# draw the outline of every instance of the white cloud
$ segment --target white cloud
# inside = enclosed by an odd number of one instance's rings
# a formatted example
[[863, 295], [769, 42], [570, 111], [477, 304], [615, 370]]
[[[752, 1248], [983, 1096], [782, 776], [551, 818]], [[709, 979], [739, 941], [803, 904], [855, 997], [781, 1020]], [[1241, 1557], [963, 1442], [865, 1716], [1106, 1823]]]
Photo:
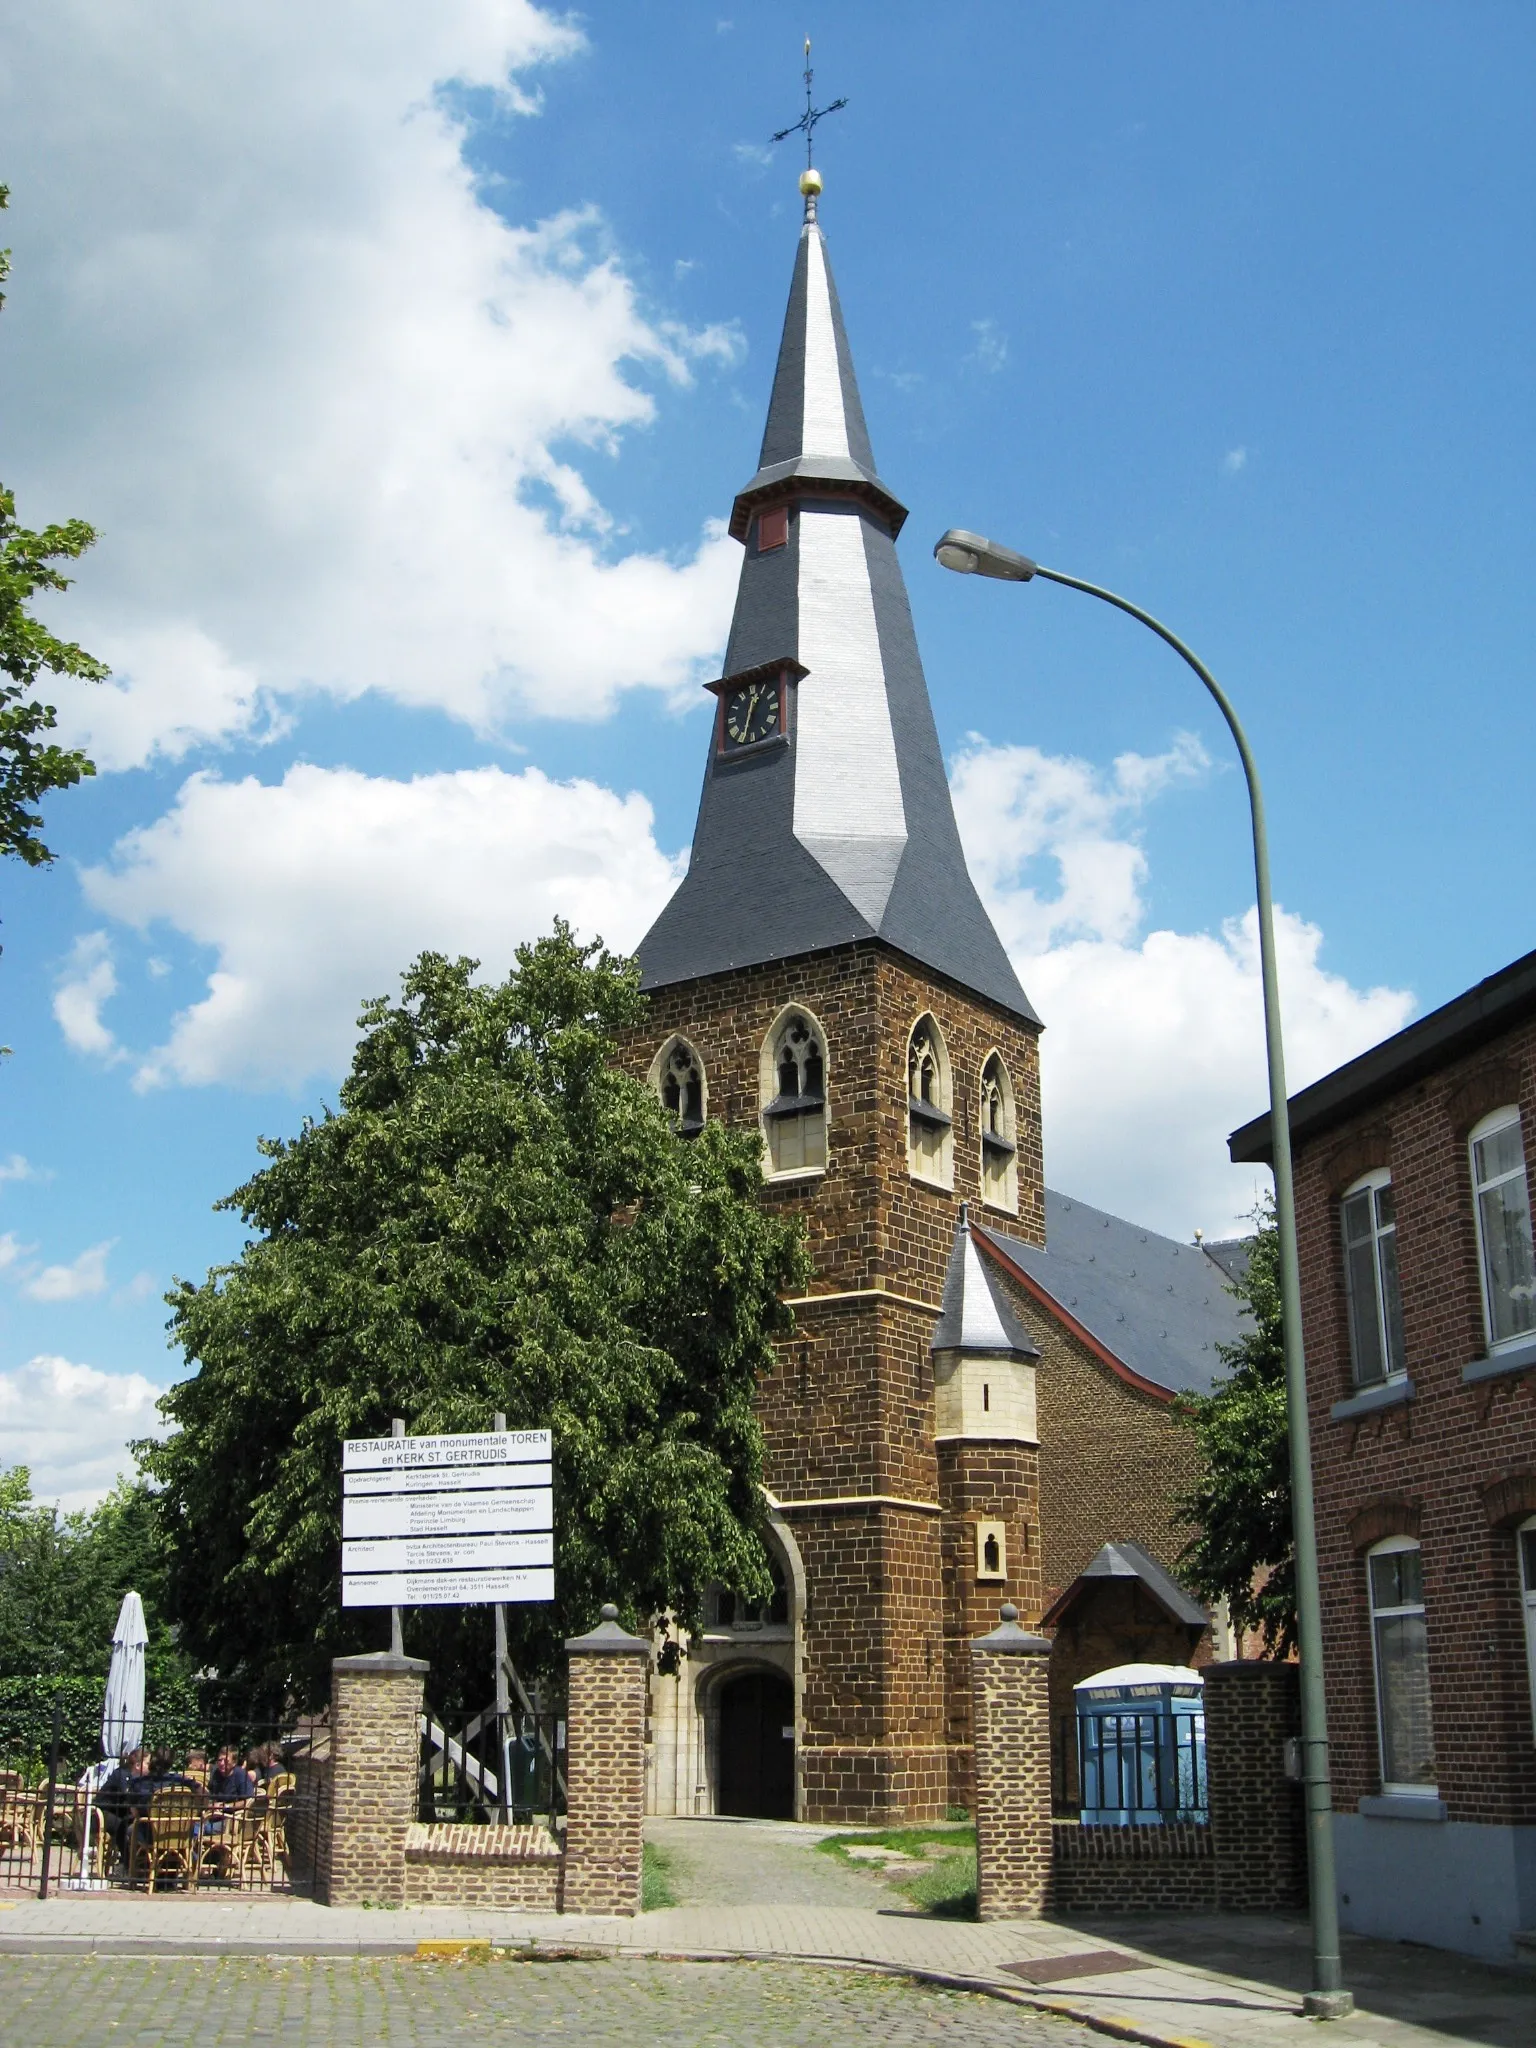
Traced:
[[1234, 475], [1245, 469], [1248, 461], [1248, 449], [1240, 445], [1232, 448], [1223, 456], [1221, 466], [1225, 474]]
[[313, 688], [350, 700], [372, 689], [492, 729], [517, 710], [596, 717], [626, 688], [682, 690], [722, 643], [737, 550], [712, 526], [684, 558], [625, 550], [586, 472], [655, 417], [654, 381], [686, 387], [696, 364], [734, 361], [740, 337], [720, 323], [695, 332], [642, 306], [596, 215], [578, 205], [543, 222], [511, 224], [488, 206], [461, 154], [466, 128], [449, 83], [492, 92], [503, 110], [536, 108], [520, 77], [580, 50], [580, 32], [523, 0], [344, 0], [323, 9], [295, 0], [211, 13], [193, 0], [60, 0], [11, 20], [0, 86], [17, 269], [4, 335], [11, 402], [7, 472], [33, 516], [89, 515], [104, 537], [57, 616], [118, 671], [106, 689], [59, 688], [61, 715], [110, 767], [281, 724], [284, 703]]
[[299, 764], [277, 785], [193, 775], [170, 813], [119, 842], [112, 865], [85, 872], [85, 893], [96, 908], [140, 930], [164, 923], [216, 955], [204, 998], [172, 1020], [167, 1041], [139, 1063], [140, 1087], [172, 1082], [297, 1087], [307, 1078], [346, 1070], [361, 1001], [394, 988], [400, 970], [423, 948], [477, 956], [488, 975], [507, 972], [516, 944], [549, 930], [555, 915], [626, 950], [635, 944], [679, 877], [679, 867], [656, 846], [650, 804], [582, 781], [558, 783], [532, 767], [515, 775], [497, 767], [423, 776], [406, 783]]
[[131, 1440], [156, 1434], [162, 1426], [154, 1405], [165, 1389], [137, 1374], [117, 1375], [46, 1353], [0, 1375], [0, 1464], [29, 1466], [35, 1498], [58, 1501], [66, 1510], [92, 1507], [133, 1464], [126, 1447]]
[[770, 167], [774, 160], [772, 147], [761, 143], [741, 141], [734, 144], [734, 154], [740, 163], [762, 169]]
[[[1046, 1021], [1042, 1058], [1047, 1178], [1053, 1185], [1183, 1239], [1198, 1225], [1214, 1236], [1238, 1227], [1251, 1209], [1265, 1177], [1227, 1163], [1225, 1136], [1267, 1106], [1267, 1087], [1255, 912], [1227, 921], [1219, 933], [1144, 932], [1145, 855], [1133, 836], [1140, 810], [1156, 796], [1202, 773], [1208, 764], [1198, 742], [1183, 734], [1162, 756], [1122, 755], [1107, 772], [1030, 748], [992, 747], [974, 738], [952, 765], [956, 807], [971, 867], [1030, 997]], [[1403, 1026], [1414, 1006], [1408, 991], [1358, 988], [1322, 966], [1319, 928], [1280, 909], [1277, 940], [1289, 1083], [1294, 1091]]]
[[103, 1007], [117, 991], [117, 979], [106, 932], [96, 931], [78, 936], [58, 983], [52, 1004], [54, 1016], [71, 1048], [87, 1055], [113, 1060], [124, 1057], [113, 1033], [100, 1016]]
[[35, 1247], [22, 1245], [13, 1231], [0, 1235], [0, 1272], [7, 1272], [18, 1266], [18, 1262], [28, 1256]]
[[7, 1160], [0, 1161], [0, 1182], [33, 1180], [40, 1177], [39, 1172], [22, 1154], [12, 1152]]
[[994, 319], [988, 318], [971, 322], [975, 341], [971, 359], [986, 372], [994, 374], [1003, 369], [1008, 357], [1008, 340]]
[[48, 1303], [60, 1303], [102, 1293], [107, 1289], [106, 1260], [115, 1243], [115, 1239], [87, 1248], [69, 1263], [49, 1265], [31, 1274], [23, 1283], [21, 1292], [32, 1300]]

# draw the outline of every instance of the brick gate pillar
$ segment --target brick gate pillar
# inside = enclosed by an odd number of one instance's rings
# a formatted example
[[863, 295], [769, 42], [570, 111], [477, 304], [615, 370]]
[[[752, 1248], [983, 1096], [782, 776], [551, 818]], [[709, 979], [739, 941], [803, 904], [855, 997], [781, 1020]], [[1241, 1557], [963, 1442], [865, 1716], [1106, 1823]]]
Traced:
[[635, 1914], [640, 1910], [645, 1796], [645, 1728], [650, 1649], [648, 1643], [620, 1628], [616, 1606], [604, 1605], [599, 1625], [586, 1635], [566, 1641], [569, 1664], [566, 1764], [567, 1808], [561, 1910], [570, 1913]]
[[417, 1817], [419, 1796], [420, 1726], [427, 1662], [385, 1652], [335, 1659], [332, 1668], [330, 1805], [329, 1828], [322, 1833], [319, 1881], [330, 1905], [400, 1904], [404, 1897], [406, 1830]]
[[1216, 1902], [1220, 1910], [1261, 1911], [1305, 1903], [1307, 1892], [1305, 1834], [1301, 1787], [1286, 1775], [1286, 1739], [1300, 1736], [1299, 1666], [1280, 1662], [1245, 1660], [1210, 1664], [1203, 1669], [1210, 1838], [1215, 1868]]
[[1018, 1609], [1009, 1602], [1001, 1607], [1001, 1626], [971, 1643], [979, 1919], [986, 1920], [1039, 1915], [1049, 1905], [1052, 1870], [1051, 1754], [1048, 1699], [1049, 1642], [1018, 1627]]

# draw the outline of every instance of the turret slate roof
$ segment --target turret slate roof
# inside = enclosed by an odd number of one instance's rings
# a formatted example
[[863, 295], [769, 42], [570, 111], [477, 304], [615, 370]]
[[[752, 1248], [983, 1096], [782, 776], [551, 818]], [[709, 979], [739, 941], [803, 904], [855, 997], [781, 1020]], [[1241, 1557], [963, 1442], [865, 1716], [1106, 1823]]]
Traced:
[[[773, 739], [731, 757], [712, 738], [688, 874], [639, 947], [643, 986], [649, 989], [875, 937], [1027, 1021], [1039, 1023], [967, 872], [894, 541], [906, 513], [875, 469], [837, 295], [812, 199], [801, 235], [758, 470], [735, 500], [731, 529], [745, 549], [722, 686], [749, 673], [790, 675], [787, 728]], [[787, 542], [763, 549], [758, 514], [782, 505], [788, 512]]]
[[963, 1203], [946, 1274], [939, 1317], [930, 1346], [933, 1352], [981, 1353], [989, 1356], [1010, 1355], [1017, 1359], [1036, 1359], [1040, 1355], [1008, 1299], [1004, 1287], [987, 1268], [977, 1250], [969, 1225], [968, 1206]]

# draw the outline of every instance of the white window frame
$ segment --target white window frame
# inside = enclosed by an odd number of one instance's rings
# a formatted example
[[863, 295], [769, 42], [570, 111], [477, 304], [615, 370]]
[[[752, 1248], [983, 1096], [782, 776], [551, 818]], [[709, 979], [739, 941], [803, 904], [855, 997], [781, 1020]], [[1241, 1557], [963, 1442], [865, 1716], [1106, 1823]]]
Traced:
[[[1366, 1557], [1367, 1609], [1376, 1704], [1379, 1773], [1382, 1792], [1391, 1796], [1433, 1799], [1438, 1797], [1438, 1783], [1417, 1783], [1389, 1780], [1386, 1774], [1386, 1737], [1383, 1688], [1378, 1645], [1377, 1621], [1416, 1614], [1426, 1615], [1426, 1606], [1422, 1594], [1422, 1545], [1417, 1538], [1398, 1536], [1385, 1539], [1371, 1546]], [[1421, 1561], [1421, 1596], [1418, 1602], [1380, 1608], [1376, 1606], [1371, 1561], [1379, 1557], [1409, 1552], [1418, 1554]], [[1430, 1736], [1432, 1754], [1434, 1739], [1433, 1714], [1431, 1703]], [[1428, 1682], [1428, 1649], [1426, 1640], [1426, 1686]]]
[[[1490, 1251], [1484, 1226], [1482, 1197], [1485, 1193], [1517, 1181], [1524, 1196], [1528, 1235], [1531, 1227], [1531, 1209], [1528, 1177], [1526, 1171], [1520, 1110], [1517, 1105], [1507, 1105], [1482, 1118], [1468, 1134], [1468, 1160], [1478, 1251], [1479, 1278], [1487, 1342], [1490, 1355], [1536, 1340], [1536, 1314], [1528, 1328], [1497, 1337], [1490, 1267]], [[1521, 1156], [1519, 1166], [1481, 1182], [1478, 1177], [1477, 1148], [1481, 1142], [1512, 1126], [1520, 1134]]]
[[[1353, 1385], [1361, 1389], [1398, 1382], [1407, 1375], [1406, 1348], [1403, 1340], [1400, 1278], [1396, 1254], [1397, 1245], [1395, 1208], [1392, 1222], [1383, 1226], [1379, 1219], [1379, 1190], [1393, 1187], [1390, 1169], [1374, 1169], [1353, 1182], [1340, 1197], [1340, 1224], [1349, 1319], [1349, 1342]], [[1347, 1208], [1352, 1201], [1369, 1191], [1371, 1223], [1369, 1238], [1374, 1295], [1374, 1318], [1384, 1371], [1372, 1379], [1362, 1378], [1361, 1361], [1356, 1341], [1356, 1303], [1351, 1251], [1368, 1240], [1348, 1236]], [[1387, 1275], [1384, 1269], [1384, 1244], [1389, 1237], [1392, 1241], [1392, 1277], [1397, 1289], [1397, 1319], [1395, 1325], [1389, 1312]]]
[[[1533, 1739], [1536, 1739], [1536, 1514], [1524, 1519], [1515, 1532], [1517, 1576], [1520, 1587], [1532, 1711]], [[1531, 1556], [1530, 1571], [1526, 1571], [1524, 1538], [1531, 1537]]]
[[[953, 1186], [953, 1100], [952, 1071], [944, 1033], [932, 1012], [925, 1012], [914, 1021], [907, 1038], [906, 1083], [908, 1093], [907, 1126], [908, 1171], [914, 1180], [952, 1192]], [[930, 1094], [921, 1097], [913, 1086], [914, 1056], [920, 1034], [926, 1034], [934, 1062]], [[942, 1122], [925, 1120], [921, 1112], [925, 1109]]]
[[[1018, 1211], [1016, 1106], [1010, 1071], [1000, 1051], [994, 1046], [983, 1061], [979, 1083], [978, 1146], [980, 1157], [980, 1183], [984, 1205], [1016, 1215]], [[989, 1121], [989, 1094], [995, 1073], [1003, 1127], [996, 1135], [1007, 1148], [1006, 1152], [986, 1142], [992, 1134]]]
[[[830, 1059], [826, 1032], [814, 1014], [803, 1004], [787, 1004], [777, 1013], [763, 1041], [760, 1056], [760, 1124], [763, 1138], [765, 1178], [776, 1183], [822, 1178], [830, 1161]], [[782, 1121], [767, 1113], [779, 1096], [779, 1062], [782, 1037], [798, 1022], [806, 1027], [821, 1060], [822, 1096], [819, 1114], [809, 1111]], [[820, 1163], [780, 1165], [781, 1156], [796, 1147], [785, 1143], [787, 1124], [793, 1121], [795, 1144], [804, 1151], [808, 1138], [821, 1153]]]

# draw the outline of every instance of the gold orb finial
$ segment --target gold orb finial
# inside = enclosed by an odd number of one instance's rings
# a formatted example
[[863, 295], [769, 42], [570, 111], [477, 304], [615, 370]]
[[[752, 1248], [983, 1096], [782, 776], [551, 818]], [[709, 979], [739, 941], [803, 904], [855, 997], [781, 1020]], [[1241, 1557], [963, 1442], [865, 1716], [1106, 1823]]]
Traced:
[[823, 180], [820, 172], [812, 166], [800, 174], [798, 183], [801, 194], [807, 198], [819, 195], [823, 189]]

